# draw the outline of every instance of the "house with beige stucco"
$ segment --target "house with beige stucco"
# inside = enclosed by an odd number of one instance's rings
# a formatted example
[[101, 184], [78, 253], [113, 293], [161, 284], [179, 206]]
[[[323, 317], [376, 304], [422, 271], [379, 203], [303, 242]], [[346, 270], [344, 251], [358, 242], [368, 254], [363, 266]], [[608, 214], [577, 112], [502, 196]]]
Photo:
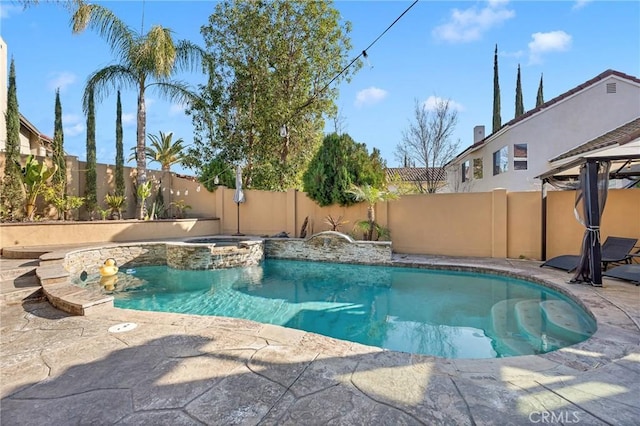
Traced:
[[540, 190], [542, 182], [538, 177], [552, 169], [557, 161], [581, 147], [589, 146], [605, 136], [630, 127], [640, 118], [640, 79], [614, 70], [608, 70], [582, 84], [544, 103], [538, 107], [508, 122], [497, 131], [485, 137], [484, 126], [475, 126], [473, 143], [446, 165], [448, 187], [458, 191], [484, 192], [503, 187], [509, 191], [521, 191]]

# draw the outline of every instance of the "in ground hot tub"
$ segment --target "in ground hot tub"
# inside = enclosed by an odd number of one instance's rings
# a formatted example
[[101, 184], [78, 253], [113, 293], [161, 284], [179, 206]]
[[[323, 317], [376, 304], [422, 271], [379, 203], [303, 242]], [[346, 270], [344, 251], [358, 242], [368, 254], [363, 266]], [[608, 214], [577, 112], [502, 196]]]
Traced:
[[219, 269], [257, 265], [264, 259], [264, 245], [263, 240], [258, 239], [208, 238], [198, 238], [178, 243], [166, 243], [166, 265], [172, 268], [188, 270], [211, 269]]

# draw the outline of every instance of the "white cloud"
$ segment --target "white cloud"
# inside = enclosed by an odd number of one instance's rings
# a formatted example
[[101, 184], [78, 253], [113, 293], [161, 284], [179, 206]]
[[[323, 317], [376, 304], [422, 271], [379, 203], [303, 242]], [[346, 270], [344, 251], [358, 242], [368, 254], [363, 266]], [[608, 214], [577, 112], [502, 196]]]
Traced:
[[388, 92], [382, 89], [378, 88], [372, 86], [366, 89], [359, 91], [356, 96], [355, 105], [357, 107], [370, 106], [380, 102], [388, 96]]
[[509, 1], [499, 0], [493, 0], [488, 2], [487, 6], [480, 9], [474, 6], [464, 10], [457, 9], [453, 9], [449, 21], [435, 28], [432, 33], [435, 38], [452, 43], [460, 43], [474, 41], [480, 39], [484, 33], [512, 18], [515, 17], [515, 11], [505, 8]]
[[450, 110], [464, 111], [464, 106], [450, 99], [445, 99], [431, 95], [423, 104], [423, 108], [428, 111], [432, 111], [436, 109], [440, 105], [444, 103], [448, 102]]
[[563, 31], [552, 31], [545, 33], [540, 33], [540, 32], [532, 34], [532, 41], [528, 44], [529, 50], [529, 61], [531, 64], [540, 63], [542, 60], [542, 55], [551, 52], [561, 52], [569, 50], [571, 48], [572, 40], [572, 36]]
[[574, 10], [578, 10], [583, 8], [589, 3], [594, 0], [576, 0], [572, 8]]
[[62, 93], [69, 86], [76, 82], [76, 75], [70, 72], [60, 72], [52, 75], [52, 79], [50, 80], [48, 85], [50, 89], [54, 90], [59, 89]]
[[6, 2], [2, 2], [2, 4], [0, 7], [0, 19], [6, 19], [12, 16], [21, 12], [22, 8], [16, 5], [8, 4]]
[[123, 113], [121, 118], [122, 120], [123, 125], [130, 125], [136, 123], [136, 114], [134, 113]]
[[65, 136], [71, 136], [69, 137], [77, 136], [83, 133], [85, 129], [85, 128], [84, 124], [80, 123], [75, 123], [77, 124], [69, 125], [64, 125], [63, 127], [63, 131]]
[[170, 107], [169, 112], [169, 116], [183, 115], [185, 111], [186, 107], [186, 105], [181, 103], [177, 104], [172, 104]]
[[523, 50], [519, 50], [517, 51], [510, 52], [506, 51], [500, 51], [499, 54], [500, 57], [510, 58], [514, 58], [517, 59], [522, 57], [527, 53]]
[[85, 126], [83, 122], [83, 117], [73, 114], [63, 114], [62, 118], [63, 126], [63, 131], [65, 136], [69, 136], [71, 137], [79, 135], [85, 130]]

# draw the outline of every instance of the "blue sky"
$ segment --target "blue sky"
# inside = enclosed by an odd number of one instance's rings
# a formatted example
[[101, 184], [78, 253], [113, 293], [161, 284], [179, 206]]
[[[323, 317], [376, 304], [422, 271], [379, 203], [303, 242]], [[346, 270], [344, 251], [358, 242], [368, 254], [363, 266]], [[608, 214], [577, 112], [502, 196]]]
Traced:
[[[338, 102], [343, 129], [357, 141], [379, 149], [390, 167], [398, 166], [394, 152], [411, 120], [415, 101], [429, 106], [435, 98], [447, 99], [457, 108], [459, 119], [455, 134], [461, 151], [472, 143], [474, 125], [485, 125], [488, 135], [491, 131], [493, 99], [493, 50], [498, 44], [502, 123], [513, 119], [517, 68], [520, 63], [525, 110], [534, 108], [540, 76], [544, 73], [544, 98], [548, 100], [610, 69], [640, 77], [640, 1], [435, 1], [421, 0], [368, 50], [368, 63], [347, 83], [341, 83]], [[44, 134], [53, 135], [55, 90], [60, 87], [66, 152], [86, 159], [85, 119], [81, 106], [82, 91], [88, 74], [112, 63], [112, 56], [105, 42], [91, 31], [72, 36], [67, 11], [58, 5], [44, 2], [25, 10], [14, 2], [0, 0], [0, 33], [8, 46], [9, 60], [15, 59], [19, 109]], [[171, 28], [177, 39], [188, 39], [203, 46], [200, 30], [216, 5], [208, 1], [145, 1], [116, 1], [109, 1], [104, 4], [132, 27], [141, 27], [143, 14], [145, 28], [158, 24]], [[352, 22], [352, 58], [373, 42], [413, 1], [336, 1], [335, 5], [343, 19]], [[192, 124], [180, 107], [147, 95], [147, 133], [172, 132], [188, 144], [192, 139]], [[115, 94], [97, 105], [97, 154], [99, 163], [113, 164], [115, 157]], [[125, 156], [135, 144], [135, 93], [122, 92]], [[204, 76], [183, 73], [179, 78], [194, 84], [204, 80]], [[172, 170], [189, 174], [194, 172], [173, 166]], [[149, 168], [156, 169], [160, 166], [150, 162]], [[328, 121], [327, 131], [334, 129]]]

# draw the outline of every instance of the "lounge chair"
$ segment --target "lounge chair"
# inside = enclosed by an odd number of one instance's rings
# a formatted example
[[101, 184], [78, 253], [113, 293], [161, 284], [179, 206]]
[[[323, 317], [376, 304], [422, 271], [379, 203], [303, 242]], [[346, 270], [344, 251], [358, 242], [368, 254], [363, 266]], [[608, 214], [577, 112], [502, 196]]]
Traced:
[[623, 265], [617, 266], [608, 271], [603, 272], [603, 276], [625, 280], [635, 284], [636, 286], [640, 286], [640, 264], [627, 264]]
[[[601, 248], [603, 270], [606, 271], [609, 263], [631, 263], [632, 251], [638, 239], [621, 237], [613, 237], [609, 236], [605, 241]], [[580, 259], [580, 255], [561, 255], [548, 260], [541, 265], [541, 267], [547, 266], [571, 272], [577, 268]]]

